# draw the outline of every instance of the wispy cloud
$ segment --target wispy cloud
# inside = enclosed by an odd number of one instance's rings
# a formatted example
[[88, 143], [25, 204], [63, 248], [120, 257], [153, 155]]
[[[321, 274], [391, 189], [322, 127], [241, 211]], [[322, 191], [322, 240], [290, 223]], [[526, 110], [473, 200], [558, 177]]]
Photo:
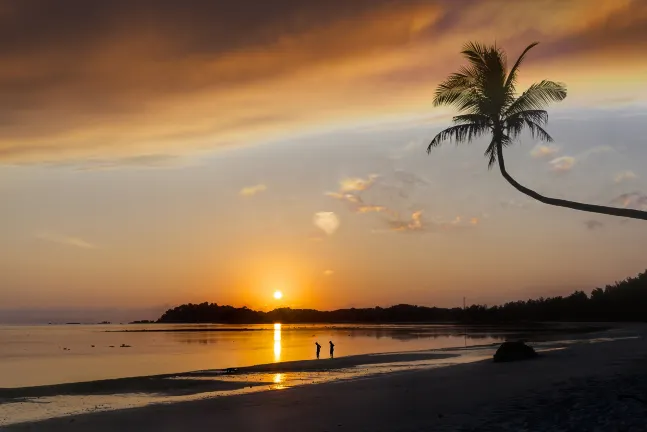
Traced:
[[575, 165], [585, 160], [594, 155], [604, 153], [614, 152], [616, 150], [609, 146], [595, 146], [573, 156], [568, 155], [560, 156], [549, 161], [551, 171], [558, 173], [563, 173], [571, 171]]
[[267, 186], [263, 184], [258, 184], [256, 185], [242, 188], [239, 193], [242, 196], [249, 197], [254, 196], [259, 193], [263, 192], [267, 190]]
[[643, 194], [638, 192], [632, 192], [619, 195], [610, 202], [611, 205], [619, 206], [625, 208], [632, 208], [636, 209], [647, 210], [647, 194]]
[[561, 173], [570, 171], [574, 166], [576, 162], [576, 158], [569, 156], [561, 156], [550, 161], [551, 169], [552, 171]]
[[67, 246], [84, 249], [96, 249], [97, 246], [81, 238], [67, 235], [59, 234], [50, 232], [41, 233], [35, 234], [35, 237], [40, 240]]
[[582, 152], [575, 156], [578, 160], [582, 160], [596, 154], [607, 153], [615, 152], [616, 151], [613, 147], [609, 146], [603, 146], [595, 146]]
[[343, 192], [364, 191], [371, 187], [375, 182], [379, 176], [375, 174], [370, 174], [367, 179], [357, 178], [359, 177], [347, 178], [340, 180], [340, 191]]
[[334, 274], [334, 271], [330, 269], [328, 269], [323, 272], [324, 277], [325, 276], [330, 276]]
[[379, 176], [375, 174], [371, 174], [366, 179], [358, 177], [351, 177], [343, 179], [339, 182], [339, 190], [335, 192], [326, 192], [325, 195], [332, 198], [348, 203], [353, 211], [357, 213], [361, 213], [382, 212], [388, 209], [384, 206], [365, 203], [361, 197], [360, 193], [369, 189], [374, 185]]
[[333, 212], [319, 212], [314, 215], [313, 222], [315, 226], [325, 232], [329, 236], [335, 233], [341, 223], [337, 215]]
[[[439, 229], [450, 229], [476, 227], [480, 221], [478, 217], [469, 217], [465, 218], [458, 216], [451, 220], [435, 219], [424, 218], [422, 206], [412, 204], [409, 199], [411, 190], [417, 186], [429, 185], [430, 181], [408, 171], [396, 170], [387, 177], [374, 174], [367, 178], [355, 177], [345, 179], [341, 181], [339, 190], [334, 192], [325, 192], [326, 196], [342, 201], [348, 204], [352, 211], [359, 214], [375, 213], [380, 215], [387, 228], [383, 229], [373, 229], [374, 233], [393, 232], [404, 232], [408, 233], [432, 231]], [[369, 190], [374, 191], [372, 199], [364, 199], [360, 194]], [[390, 185], [389, 178], [396, 182]], [[383, 201], [389, 202], [394, 205], [387, 205]]]
[[[386, 221], [388, 227], [388, 231], [409, 233], [414, 232], [430, 232], [440, 230], [450, 230], [475, 228], [480, 223], [480, 219], [476, 217], [467, 217], [457, 216], [450, 220], [446, 220], [436, 217], [429, 219], [423, 217], [423, 210], [414, 211], [407, 219], [402, 219], [396, 214], [390, 219]], [[378, 230], [373, 231], [377, 233], [384, 231]]]
[[152, 169], [161, 169], [180, 168], [194, 165], [196, 161], [191, 161], [189, 158], [170, 154], [148, 154], [128, 157], [112, 158], [93, 158], [60, 162], [55, 162], [44, 165], [52, 167], [69, 168], [81, 171], [98, 171], [134, 168], [143, 169], [147, 168]]
[[384, 212], [388, 210], [387, 207], [383, 206], [375, 205], [361, 205], [357, 207], [356, 212], [359, 213], [369, 213], [374, 212], [378, 213], [380, 212]]
[[437, 221], [437, 223], [441, 228], [445, 229], [466, 228], [470, 228], [475, 227], [480, 224], [480, 219], [477, 217], [472, 217], [466, 218], [461, 216], [457, 216], [449, 222], [441, 221]]
[[423, 224], [422, 215], [423, 211], [416, 211], [411, 214], [410, 219], [406, 221], [398, 220], [392, 220], [388, 221], [388, 225], [389, 225], [392, 231], [401, 232], [408, 232], [423, 231], [425, 228]]
[[614, 178], [614, 182], [616, 183], [620, 183], [632, 180], [639, 178], [638, 177], [633, 171], [629, 170], [618, 173]]
[[584, 222], [585, 226], [590, 230], [592, 230], [599, 229], [604, 227], [604, 223], [601, 222], [596, 220], [588, 220]]
[[531, 156], [535, 158], [543, 158], [552, 157], [556, 155], [560, 150], [558, 146], [552, 144], [548, 145], [537, 144], [530, 152]]
[[[8, 102], [3, 107], [3, 140], [0, 144], [0, 158], [49, 160], [108, 151], [132, 155], [133, 151], [175, 148], [184, 151], [250, 142], [326, 124], [346, 124], [350, 119], [371, 120], [384, 115], [420, 115], [430, 112], [425, 102], [438, 81], [459, 62], [460, 42], [495, 33], [512, 55], [520, 50], [529, 34], [547, 35], [527, 63], [528, 78], [536, 75], [538, 66], [558, 61], [566, 62], [559, 73], [564, 79], [599, 82], [604, 78], [596, 68], [607, 54], [622, 54], [640, 61], [645, 47], [645, 17], [643, 1], [598, 0], [592, 10], [590, 0], [547, 0], [543, 2], [506, 2], [506, 9], [500, 9], [500, 1], [456, 1], [384, 0], [317, 2], [231, 0], [178, 2], [163, 0], [152, 2], [108, 2], [86, 1], [65, 2], [54, 16], [38, 2], [3, 2], [4, 40], [12, 41], [13, 49], [3, 51], [5, 63], [12, 66], [1, 69], [0, 92]], [[622, 62], [611, 62], [609, 74], [620, 73], [626, 65]], [[315, 81], [325, 99], [310, 91]], [[475, 24], [475, 16], [493, 19]], [[122, 24], [124, 15], [130, 17], [127, 26]], [[30, 27], [30, 37], [24, 37], [24, 29]], [[434, 56], [417, 55], [432, 50]], [[614, 97], [624, 97], [626, 90]]]
[[510, 199], [508, 200], [503, 200], [500, 202], [500, 206], [505, 209], [512, 208], [517, 208], [524, 209], [528, 206], [528, 202], [526, 201], [518, 201], [514, 199]]

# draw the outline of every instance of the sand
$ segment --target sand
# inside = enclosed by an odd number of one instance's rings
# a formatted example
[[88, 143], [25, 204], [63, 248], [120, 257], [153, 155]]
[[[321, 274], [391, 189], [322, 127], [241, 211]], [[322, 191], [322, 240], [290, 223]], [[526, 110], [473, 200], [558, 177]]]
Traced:
[[445, 431], [599, 430], [647, 430], [647, 404], [640, 401], [647, 398], [647, 343], [645, 327], [637, 327], [640, 337], [620, 340], [576, 344], [564, 349], [544, 352], [540, 358], [521, 362], [500, 364], [484, 361], [420, 371], [401, 372], [354, 380], [302, 386], [280, 390], [116, 411], [96, 413], [5, 427], [6, 431], [194, 431], [208, 430], [237, 431]]

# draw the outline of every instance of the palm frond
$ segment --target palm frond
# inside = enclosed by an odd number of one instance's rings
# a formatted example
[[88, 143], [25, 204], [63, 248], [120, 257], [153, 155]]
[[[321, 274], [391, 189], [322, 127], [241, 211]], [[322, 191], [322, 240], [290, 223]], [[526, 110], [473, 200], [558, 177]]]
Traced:
[[486, 125], [478, 123], [472, 123], [468, 124], [461, 124], [452, 126], [438, 133], [433, 139], [427, 148], [427, 152], [430, 153], [432, 148], [439, 146], [442, 142], [448, 140], [457, 142], [455, 143], [464, 142], [469, 142], [485, 133], [489, 130]]
[[525, 111], [506, 119], [505, 123], [505, 127], [510, 137], [514, 139], [520, 135], [524, 129], [528, 128], [532, 137], [545, 142], [552, 142], [553, 138], [543, 129], [542, 125], [546, 124], [548, 116], [546, 112], [541, 110], [533, 110], [529, 111]]
[[478, 79], [479, 71], [474, 67], [468, 67], [462, 66], [458, 72], [451, 75], [437, 87], [433, 102], [434, 106], [455, 104], [459, 107], [467, 101], [475, 92], [478, 88]]
[[530, 120], [525, 120], [525, 124], [529, 129], [532, 137], [537, 138], [542, 141], [547, 142], [553, 142], [553, 138], [538, 124]]
[[497, 151], [497, 141], [500, 140], [503, 147], [506, 147], [512, 144], [512, 139], [507, 135], [504, 134], [498, 138], [493, 136], [492, 140], [488, 146], [484, 154], [488, 159], [488, 169], [491, 169], [496, 163], [498, 159], [497, 156], [498, 152]]
[[465, 56], [469, 62], [478, 67], [480, 65], [484, 63], [484, 54], [487, 50], [486, 46], [477, 42], [472, 42], [470, 41], [465, 44], [461, 52]]
[[480, 124], [486, 126], [490, 126], [492, 122], [488, 116], [481, 114], [463, 114], [452, 117], [453, 124], [469, 124], [471, 123], [476, 124]]
[[525, 122], [530, 121], [539, 125], [545, 125], [548, 120], [548, 115], [546, 111], [542, 110], [529, 110], [525, 111], [522, 111], [513, 115], [506, 117], [503, 121], [504, 128], [508, 130], [510, 135], [513, 139], [519, 136], [525, 127], [527, 126]]
[[539, 44], [539, 42], [534, 42], [527, 46], [524, 50], [519, 57], [509, 72], [505, 83], [505, 87], [510, 95], [514, 94], [515, 87], [517, 76], [517, 72], [525, 57], [528, 52], [533, 48]]
[[513, 122], [517, 119], [526, 119], [534, 121], [541, 124], [546, 124], [548, 120], [548, 115], [547, 111], [543, 110], [524, 110], [526, 111], [521, 111], [517, 113], [504, 118], [504, 123]]
[[566, 88], [564, 84], [546, 80], [532, 84], [521, 96], [511, 103], [505, 113], [506, 116], [510, 116], [522, 111], [533, 110], [541, 110], [547, 107], [550, 102], [559, 102], [566, 98], [567, 94]]

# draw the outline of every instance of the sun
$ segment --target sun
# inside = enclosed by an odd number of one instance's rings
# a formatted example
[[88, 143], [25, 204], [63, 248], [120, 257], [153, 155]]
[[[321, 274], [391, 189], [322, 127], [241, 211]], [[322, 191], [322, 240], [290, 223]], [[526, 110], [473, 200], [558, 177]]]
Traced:
[[277, 300], [278, 300], [282, 299], [283, 295], [283, 293], [282, 292], [277, 290], [277, 291], [274, 292], [273, 297]]

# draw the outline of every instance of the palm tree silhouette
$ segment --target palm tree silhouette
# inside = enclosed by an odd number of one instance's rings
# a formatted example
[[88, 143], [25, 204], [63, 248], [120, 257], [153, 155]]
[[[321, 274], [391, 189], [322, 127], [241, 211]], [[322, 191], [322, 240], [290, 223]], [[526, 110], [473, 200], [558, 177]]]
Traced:
[[549, 119], [545, 109], [550, 102], [559, 102], [566, 98], [567, 92], [564, 84], [546, 80], [531, 85], [527, 90], [517, 97], [515, 85], [519, 68], [529, 50], [536, 46], [538, 42], [532, 43], [524, 50], [510, 70], [508, 71], [505, 51], [495, 46], [488, 46], [471, 42], [465, 45], [462, 53], [469, 63], [450, 76], [437, 87], [433, 102], [434, 106], [448, 105], [457, 107], [459, 115], [453, 117], [454, 125], [438, 133], [428, 146], [427, 152], [440, 145], [443, 141], [468, 142], [487, 133], [491, 133], [492, 139], [485, 152], [485, 156], [489, 158], [488, 169], [498, 162], [502, 175], [515, 189], [543, 203], [577, 210], [630, 218], [647, 220], [647, 212], [628, 208], [618, 208], [588, 204], [544, 196], [518, 183], [506, 170], [503, 154], [503, 148], [511, 145], [524, 129], [528, 129], [533, 137], [545, 142], [553, 142], [552, 138], [543, 128]]

